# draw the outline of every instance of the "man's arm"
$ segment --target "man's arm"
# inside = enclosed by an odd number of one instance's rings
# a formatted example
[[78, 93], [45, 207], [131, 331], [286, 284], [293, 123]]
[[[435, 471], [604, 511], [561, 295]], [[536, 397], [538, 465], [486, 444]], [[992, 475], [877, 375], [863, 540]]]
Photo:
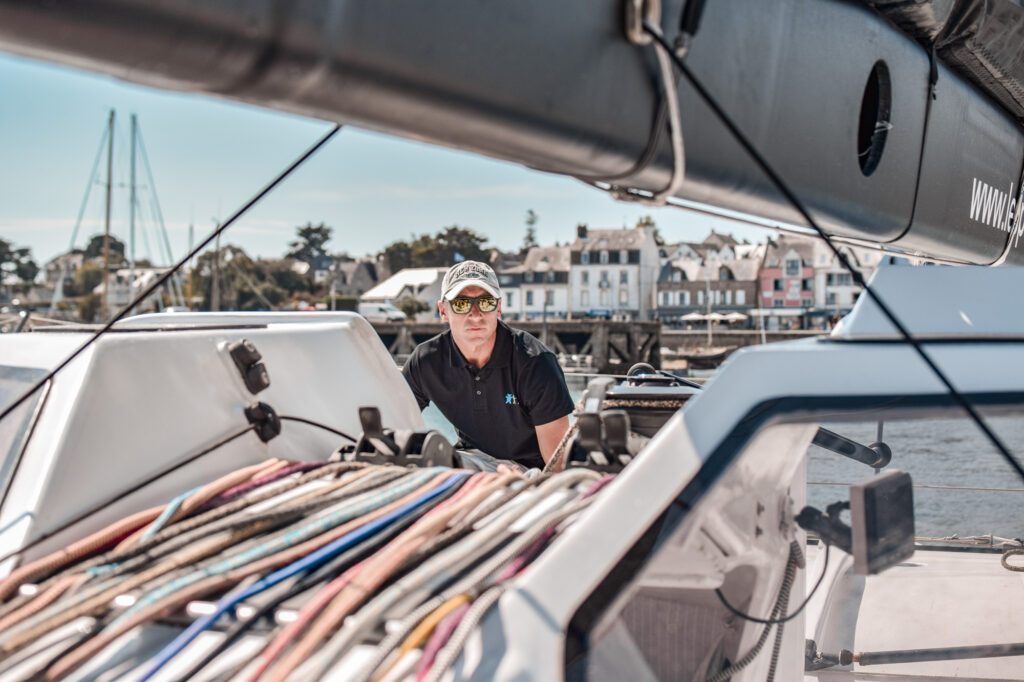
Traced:
[[562, 438], [565, 434], [569, 427], [569, 416], [566, 415], [558, 419], [535, 427], [536, 432], [541, 455], [546, 464], [549, 461]]

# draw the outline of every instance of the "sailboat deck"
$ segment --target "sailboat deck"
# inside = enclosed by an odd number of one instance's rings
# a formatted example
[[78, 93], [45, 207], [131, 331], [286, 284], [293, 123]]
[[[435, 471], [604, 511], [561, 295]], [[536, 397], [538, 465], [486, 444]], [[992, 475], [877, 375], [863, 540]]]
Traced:
[[[1001, 565], [999, 552], [920, 549], [909, 560], [878, 575], [861, 578], [847, 571], [837, 579], [821, 630], [823, 641], [818, 642], [819, 649], [832, 654], [845, 647], [854, 653], [1018, 643], [1024, 641], [1024, 615], [1020, 606], [1024, 597], [1024, 572], [1012, 572]], [[862, 666], [858, 663], [842, 668], [805, 673], [805, 681], [931, 680], [953, 678], [960, 680], [1020, 680], [1024, 675], [1024, 656], [1014, 656]], [[810, 547], [808, 561], [808, 591], [817, 577], [817, 547]], [[1010, 557], [1010, 564], [1020, 564], [1019, 557]]]

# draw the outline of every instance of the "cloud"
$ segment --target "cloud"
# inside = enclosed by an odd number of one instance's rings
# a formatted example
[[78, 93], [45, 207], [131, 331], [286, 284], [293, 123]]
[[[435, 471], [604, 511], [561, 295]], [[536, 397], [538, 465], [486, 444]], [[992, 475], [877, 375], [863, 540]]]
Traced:
[[[63, 218], [12, 218], [0, 219], [0, 234], [18, 234], [35, 233], [47, 231], [60, 231], [65, 232], [69, 235], [74, 226], [74, 219]], [[79, 230], [79, 234], [92, 233], [89, 231], [102, 230], [104, 226], [103, 221], [98, 219], [82, 220]]]
[[[247, 221], [243, 220], [232, 225], [225, 231], [224, 235], [246, 234], [255, 235], [281, 235], [283, 230], [289, 234], [294, 230], [295, 226], [293, 222], [282, 220], [263, 220]], [[193, 223], [195, 240], [198, 240], [212, 232], [216, 226], [208, 223], [200, 225]], [[190, 223], [179, 221], [165, 223], [168, 232], [187, 234]]]
[[556, 189], [540, 189], [535, 185], [527, 183], [514, 183], [477, 186], [457, 185], [438, 187], [428, 187], [404, 185], [383, 185], [299, 191], [292, 193], [292, 197], [301, 201], [328, 203], [345, 203], [362, 201], [401, 200], [413, 201], [438, 200], [444, 201], [455, 200], [515, 198], [557, 198], [564, 194]]

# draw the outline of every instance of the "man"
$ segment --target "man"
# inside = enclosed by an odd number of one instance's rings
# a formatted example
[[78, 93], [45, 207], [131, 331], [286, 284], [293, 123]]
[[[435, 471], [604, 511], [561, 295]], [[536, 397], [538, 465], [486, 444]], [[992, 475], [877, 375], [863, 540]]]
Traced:
[[495, 272], [486, 264], [475, 261], [464, 261], [449, 268], [442, 282], [442, 296], [438, 306], [441, 319], [449, 324], [448, 330], [419, 345], [405, 364], [403, 373], [421, 408], [432, 401], [456, 428], [460, 438], [460, 447], [478, 449], [496, 458], [512, 460], [527, 467], [543, 467], [567, 430], [574, 405], [554, 354], [532, 335], [510, 328], [499, 320], [501, 309], [501, 292]]

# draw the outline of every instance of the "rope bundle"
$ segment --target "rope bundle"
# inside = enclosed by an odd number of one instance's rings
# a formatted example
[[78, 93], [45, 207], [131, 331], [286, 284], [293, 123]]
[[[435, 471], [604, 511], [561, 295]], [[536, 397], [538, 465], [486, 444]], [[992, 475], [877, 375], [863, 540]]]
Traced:
[[[231, 473], [160, 506], [135, 514], [57, 552], [16, 569], [0, 583], [0, 673], [57, 681], [86, 666], [120, 637], [148, 623], [179, 613], [190, 601], [216, 600], [214, 612], [197, 619], [156, 655], [136, 662], [146, 680], [176, 658], [192, 663], [181, 679], [197, 676], [245, 634], [261, 636], [261, 651], [228, 676], [238, 680], [314, 679], [323, 675], [353, 649], [392, 625], [354, 679], [437, 679], [455, 661], [467, 637], [505, 589], [612, 477], [581, 470], [529, 478], [513, 472], [475, 473], [448, 468], [410, 469], [354, 463], [296, 463], [272, 460]], [[267, 617], [289, 598], [301, 603], [293, 622], [275, 626]], [[192, 643], [202, 632], [229, 625], [214, 650], [200, 652]]]

